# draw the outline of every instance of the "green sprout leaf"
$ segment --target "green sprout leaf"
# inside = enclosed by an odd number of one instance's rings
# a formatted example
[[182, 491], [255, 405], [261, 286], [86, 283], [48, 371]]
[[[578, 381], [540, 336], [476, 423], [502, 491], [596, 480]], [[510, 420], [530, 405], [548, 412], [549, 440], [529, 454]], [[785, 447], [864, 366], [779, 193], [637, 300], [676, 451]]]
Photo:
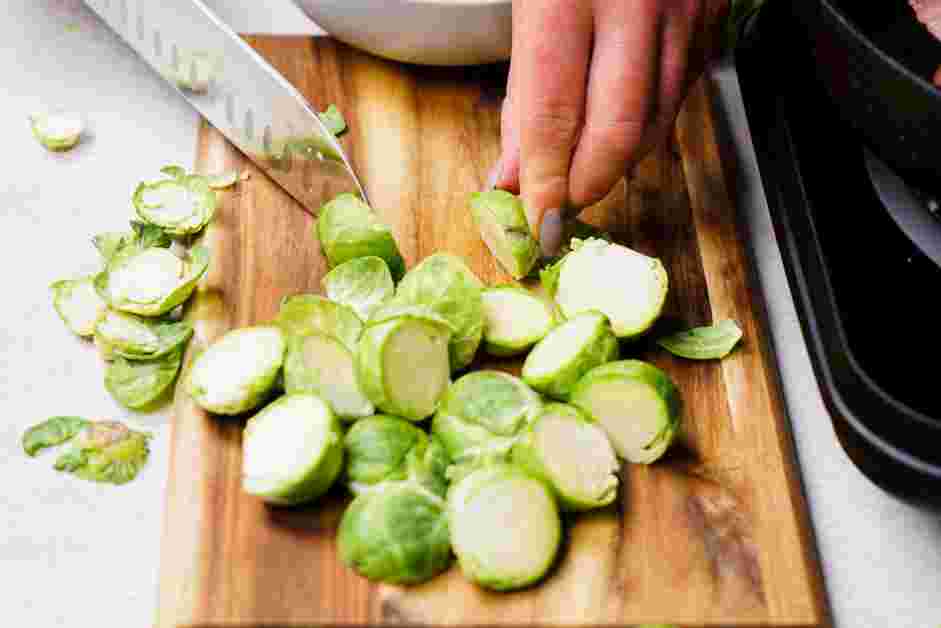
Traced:
[[184, 178], [187, 174], [186, 170], [182, 167], [177, 165], [168, 165], [161, 168], [160, 171], [162, 173], [173, 179], [179, 180]]
[[366, 321], [384, 302], [393, 296], [395, 288], [390, 270], [383, 259], [373, 256], [353, 259], [342, 264], [332, 270], [323, 278], [322, 283], [327, 296], [330, 300], [351, 307], [362, 320]]
[[35, 138], [48, 150], [57, 152], [69, 150], [78, 144], [84, 130], [84, 124], [80, 116], [70, 113], [38, 113], [29, 116], [32, 132]]
[[152, 360], [132, 361], [119, 356], [108, 366], [105, 375], [105, 387], [117, 401], [127, 408], [136, 409], [144, 408], [161, 397], [175, 380], [181, 366], [183, 354], [182, 346], [161, 357]]
[[53, 294], [53, 305], [60, 317], [69, 329], [77, 335], [85, 337], [91, 336], [99, 319], [103, 316], [107, 308], [105, 303], [95, 289], [93, 277], [85, 277], [74, 280], [61, 280], [53, 283], [50, 287]]
[[72, 416], [56, 416], [48, 419], [28, 429], [22, 437], [22, 445], [26, 454], [33, 457], [41, 450], [45, 448], [59, 445], [71, 439], [90, 422], [85, 419]]
[[677, 356], [695, 360], [720, 359], [728, 355], [740, 341], [743, 335], [742, 331], [734, 320], [727, 319], [713, 325], [698, 327], [672, 334], [658, 339], [657, 344]]
[[352, 259], [368, 256], [380, 257], [387, 263], [394, 279], [399, 279], [405, 271], [405, 264], [390, 229], [380, 221], [375, 212], [355, 194], [341, 194], [321, 207], [316, 226], [316, 234], [331, 269]]
[[317, 295], [299, 294], [284, 299], [274, 322], [288, 336], [304, 336], [314, 333], [320, 333], [336, 338], [349, 350], [355, 352], [359, 338], [363, 329], [363, 324], [352, 308]]
[[99, 321], [95, 330], [95, 340], [105, 359], [112, 359], [115, 355], [134, 360], [152, 359], [164, 356], [187, 342], [193, 333], [193, 326], [188, 321], [170, 321], [149, 319], [125, 313], [109, 310]]
[[345, 118], [339, 110], [334, 104], [330, 104], [325, 111], [318, 113], [318, 116], [322, 122], [333, 135], [340, 136], [348, 130], [347, 124]]
[[153, 436], [148, 433], [131, 430], [122, 423], [110, 421], [90, 422], [76, 435], [71, 448], [59, 457], [53, 467], [57, 470], [69, 472], [83, 479], [101, 483], [123, 484], [133, 480], [147, 461], [149, 454], [148, 440]]

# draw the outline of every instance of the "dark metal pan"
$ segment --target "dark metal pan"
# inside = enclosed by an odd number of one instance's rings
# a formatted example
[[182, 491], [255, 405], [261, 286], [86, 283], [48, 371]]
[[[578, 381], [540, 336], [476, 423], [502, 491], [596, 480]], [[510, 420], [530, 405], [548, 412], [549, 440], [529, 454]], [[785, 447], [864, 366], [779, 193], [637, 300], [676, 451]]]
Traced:
[[941, 90], [932, 83], [932, 77], [941, 65], [941, 44], [917, 18], [913, 10], [905, 0], [798, 0], [794, 4], [810, 34], [817, 72], [842, 117], [856, 128], [875, 153], [905, 179], [927, 187], [941, 187]]

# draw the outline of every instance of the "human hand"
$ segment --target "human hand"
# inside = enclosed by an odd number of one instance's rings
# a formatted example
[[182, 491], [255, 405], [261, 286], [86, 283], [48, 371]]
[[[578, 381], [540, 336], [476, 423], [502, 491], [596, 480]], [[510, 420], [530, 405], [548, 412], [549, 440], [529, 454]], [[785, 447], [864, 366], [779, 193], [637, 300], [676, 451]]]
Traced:
[[728, 0], [514, 0], [512, 60], [502, 115], [501, 157], [491, 173], [487, 184], [522, 194], [531, 228], [547, 254], [555, 254], [560, 244], [563, 220], [572, 218], [583, 208], [602, 199], [625, 173], [670, 132], [686, 91], [718, 49], [720, 28], [728, 9]]

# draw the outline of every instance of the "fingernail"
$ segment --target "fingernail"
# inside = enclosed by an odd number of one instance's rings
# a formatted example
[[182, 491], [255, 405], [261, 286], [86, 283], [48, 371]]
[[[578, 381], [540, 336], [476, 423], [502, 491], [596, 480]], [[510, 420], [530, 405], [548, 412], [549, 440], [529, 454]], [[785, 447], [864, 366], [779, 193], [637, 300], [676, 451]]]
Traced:
[[561, 246], [562, 234], [562, 213], [560, 209], [550, 209], [545, 212], [540, 227], [540, 245], [544, 256], [553, 256], [557, 254]]
[[489, 191], [493, 189], [502, 173], [502, 156], [500, 157], [491, 169], [486, 179], [484, 191]]

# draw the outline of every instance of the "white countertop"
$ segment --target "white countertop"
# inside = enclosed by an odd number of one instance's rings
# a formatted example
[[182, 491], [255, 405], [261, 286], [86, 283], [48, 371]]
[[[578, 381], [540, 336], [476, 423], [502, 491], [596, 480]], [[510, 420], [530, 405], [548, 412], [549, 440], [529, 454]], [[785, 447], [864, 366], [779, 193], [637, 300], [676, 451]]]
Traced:
[[[0, 105], [0, 136], [5, 144], [0, 163], [0, 228], [7, 238], [0, 251], [5, 296], [0, 311], [0, 390], [3, 418], [0, 429], [0, 597], [3, 627], [150, 626], [154, 615], [167, 462], [169, 410], [131, 416], [112, 401], [102, 386], [102, 367], [92, 347], [70, 335], [52, 309], [47, 285], [57, 279], [95, 271], [99, 260], [88, 238], [98, 231], [122, 229], [131, 215], [130, 196], [134, 184], [170, 162], [188, 166], [193, 163], [197, 115], [75, 0], [8, 3], [0, 28], [6, 51], [0, 57], [0, 73], [6, 86]], [[713, 73], [728, 126], [725, 137], [739, 152], [741, 205], [747, 216], [814, 525], [833, 612], [838, 627], [936, 628], [941, 622], [941, 518], [905, 506], [876, 489], [853, 466], [837, 442], [814, 379], [763, 197], [733, 69], [725, 68]], [[154, 431], [151, 460], [137, 482], [125, 488], [93, 485], [53, 471], [51, 455], [29, 460], [20, 450], [19, 437], [27, 427], [56, 413], [123, 419]], [[240, 32], [311, 33], [316, 29], [286, 0], [265, 3], [246, 0], [210, 0], [221, 16]], [[86, 114], [93, 136], [72, 153], [48, 154], [30, 137], [26, 114], [58, 106]]]

